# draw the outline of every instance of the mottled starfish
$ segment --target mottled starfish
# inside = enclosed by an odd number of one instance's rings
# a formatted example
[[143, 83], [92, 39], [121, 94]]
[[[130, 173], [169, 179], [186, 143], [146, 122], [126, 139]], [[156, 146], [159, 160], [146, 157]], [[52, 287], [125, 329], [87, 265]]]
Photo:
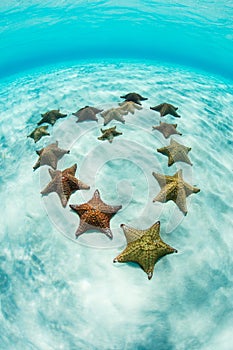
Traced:
[[134, 92], [133, 93], [129, 93], [123, 96], [120, 96], [120, 98], [124, 98], [127, 101], [131, 101], [137, 104], [141, 105], [141, 102], [139, 101], [143, 101], [148, 99], [149, 98], [145, 98], [141, 96], [141, 95]]
[[51, 135], [47, 132], [48, 126], [43, 126], [36, 128], [31, 134], [26, 137], [29, 137], [34, 139], [35, 143], [39, 141], [43, 136], [47, 136]]
[[183, 162], [188, 163], [186, 164], [192, 165], [192, 164], [187, 154], [188, 154], [191, 149], [190, 147], [187, 147], [179, 143], [172, 139], [170, 141], [170, 145], [168, 146], [157, 149], [158, 152], [168, 157], [168, 166], [170, 166], [176, 162], [180, 161]]
[[63, 207], [66, 207], [67, 204], [72, 193], [73, 193], [78, 190], [87, 190], [91, 187], [87, 185], [75, 177], [75, 173], [77, 168], [77, 164], [74, 164], [74, 165], [62, 171], [49, 169], [49, 173], [52, 179], [46, 187], [45, 189], [41, 191], [41, 194], [44, 195], [48, 194], [52, 192], [56, 192], [58, 195], [61, 201]]
[[134, 114], [135, 112], [135, 110], [141, 110], [142, 108], [141, 106], [136, 103], [132, 101], [125, 101], [121, 103], [119, 103], [120, 108], [124, 110], [128, 113]]
[[112, 240], [113, 236], [110, 227], [110, 220], [122, 207], [121, 205], [117, 206], [111, 206], [105, 203], [101, 200], [99, 191], [96, 190], [91, 200], [86, 203], [79, 205], [70, 205], [70, 208], [76, 212], [80, 216], [80, 221], [79, 226], [75, 234], [77, 239], [81, 234], [87, 231], [93, 229], [98, 230], [106, 235]]
[[103, 111], [103, 110], [98, 109], [93, 107], [87, 106], [86, 106], [82, 108], [81, 109], [74, 113], [71, 114], [78, 117], [77, 123], [78, 122], [80, 122], [90, 120], [97, 121], [98, 123], [98, 118], [96, 117], [96, 113], [97, 114]]
[[157, 130], [163, 134], [163, 135], [166, 139], [170, 137], [171, 135], [176, 134], [181, 135], [183, 134], [176, 130], [177, 126], [177, 124], [170, 124], [162, 122], [160, 122], [160, 124], [156, 126], [152, 126], [153, 131], [154, 130]]
[[53, 143], [44, 148], [40, 149], [42, 150], [37, 150], [36, 152], [39, 156], [39, 158], [33, 168], [35, 170], [41, 166], [43, 165], [47, 165], [51, 166], [54, 170], [57, 168], [57, 164], [58, 160], [62, 158], [64, 154], [67, 154], [71, 152], [68, 150], [64, 150], [58, 147], [58, 141], [55, 142], [57, 143]]
[[63, 118], [67, 116], [67, 114], [64, 114], [60, 113], [60, 110], [52, 110], [40, 115], [43, 118], [36, 124], [40, 125], [44, 123], [48, 123], [52, 125], [54, 125], [57, 120], [61, 118]]
[[150, 109], [160, 112], [160, 116], [162, 117], [168, 114], [169, 114], [175, 117], [180, 118], [181, 116], [176, 112], [178, 109], [178, 107], [174, 107], [173, 105], [167, 103], [163, 103], [154, 107], [150, 107]]
[[158, 221], [149, 228], [145, 230], [140, 230], [124, 225], [120, 225], [123, 229], [127, 242], [127, 246], [122, 253], [117, 256], [112, 262], [133, 262], [138, 263], [147, 275], [149, 280], [152, 278], [155, 264], [159, 259], [168, 254], [177, 253], [177, 250], [173, 248], [164, 242], [161, 238], [159, 233], [160, 229], [160, 222]]
[[115, 120], [119, 121], [123, 123], [125, 123], [125, 121], [123, 117], [123, 115], [127, 115], [128, 112], [120, 108], [112, 108], [110, 109], [105, 111], [101, 113], [101, 115], [104, 119], [104, 125], [107, 125], [110, 121]]
[[101, 128], [102, 135], [99, 137], [97, 138], [100, 140], [105, 141], [103, 140], [108, 140], [111, 144], [112, 142], [114, 137], [121, 135], [122, 135], [122, 132], [118, 132], [116, 129], [116, 126], [114, 126], [114, 127], [106, 129], [105, 130]]
[[174, 176], [169, 176], [153, 172], [152, 174], [158, 182], [160, 186], [161, 190], [158, 194], [154, 199], [153, 202], [159, 201], [163, 203], [172, 200], [179, 208], [185, 216], [187, 213], [186, 198], [193, 193], [197, 193], [201, 190], [192, 186], [184, 181], [182, 175], [182, 170], [180, 170], [173, 175]]

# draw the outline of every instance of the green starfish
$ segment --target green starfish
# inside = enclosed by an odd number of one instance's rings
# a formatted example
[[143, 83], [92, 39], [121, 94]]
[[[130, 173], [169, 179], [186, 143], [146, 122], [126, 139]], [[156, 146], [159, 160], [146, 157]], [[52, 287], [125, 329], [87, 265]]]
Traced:
[[68, 150], [64, 150], [58, 147], [58, 141], [55, 142], [57, 143], [53, 143], [44, 148], [40, 149], [42, 150], [37, 150], [36, 152], [39, 156], [39, 158], [33, 168], [35, 170], [41, 166], [43, 165], [47, 165], [51, 166], [54, 170], [57, 168], [57, 164], [58, 160], [62, 158], [64, 154], [70, 153], [70, 151]]
[[182, 133], [181, 133], [176, 130], [177, 126], [177, 124], [170, 124], [162, 122], [160, 122], [160, 124], [156, 126], [152, 126], [153, 131], [154, 130], [157, 130], [162, 133], [165, 138], [170, 138], [168, 137], [174, 134], [182, 135]]
[[101, 128], [102, 135], [99, 137], [97, 138], [100, 140], [105, 141], [103, 140], [108, 140], [111, 144], [112, 142], [114, 137], [121, 135], [122, 135], [122, 133], [117, 131], [116, 128], [116, 126], [112, 127], [108, 129], [105, 129], [105, 130]]
[[29, 137], [34, 139], [35, 143], [39, 141], [43, 136], [47, 136], [51, 135], [47, 132], [48, 126], [43, 126], [36, 128], [31, 134], [26, 137]]
[[123, 115], [127, 115], [128, 113], [128, 112], [118, 107], [119, 108], [112, 108], [103, 112], [100, 114], [104, 119], [104, 125], [107, 125], [110, 121], [115, 120], [119, 121], [123, 123], [125, 123], [125, 121], [123, 117]]
[[67, 204], [72, 193], [73, 193], [78, 190], [87, 190], [91, 187], [87, 185], [75, 177], [75, 173], [77, 168], [77, 163], [72, 166], [62, 171], [49, 169], [49, 173], [52, 179], [49, 183], [44, 190], [40, 191], [43, 196], [52, 192], [56, 192], [58, 195], [61, 201], [63, 207], [66, 207]]
[[160, 116], [162, 117], [168, 114], [169, 114], [175, 117], [180, 118], [180, 115], [177, 114], [178, 107], [174, 107], [174, 106], [168, 103], [163, 103], [154, 107], [150, 107], [152, 110], [160, 112]]
[[40, 115], [42, 116], [42, 119], [36, 124], [40, 125], [44, 123], [48, 123], [52, 125], [54, 125], [56, 121], [60, 118], [63, 118], [67, 116], [67, 114], [64, 114], [60, 113], [60, 110], [52, 110]]
[[192, 165], [191, 161], [190, 160], [187, 155], [191, 149], [190, 147], [187, 147], [179, 143], [172, 139], [170, 141], [170, 145], [168, 146], [157, 149], [158, 152], [168, 157], [168, 166], [170, 166], [176, 162], [180, 161], [183, 162], [188, 163], [186, 164]]
[[164, 256], [176, 252], [177, 254], [177, 250], [173, 248], [164, 242], [161, 238], [159, 233], [160, 229], [160, 222], [158, 221], [149, 228], [145, 230], [140, 230], [124, 225], [120, 225], [123, 229], [127, 242], [127, 246], [122, 253], [119, 254], [112, 262], [134, 262], [139, 264], [140, 266], [148, 276], [148, 280], [152, 278], [154, 269], [154, 266], [158, 260]]
[[172, 200], [179, 208], [185, 216], [187, 213], [186, 198], [193, 193], [197, 193], [201, 190], [197, 188], [190, 185], [183, 180], [181, 168], [180, 170], [173, 175], [174, 176], [169, 176], [153, 172], [152, 174], [158, 182], [160, 186], [161, 190], [158, 194], [154, 199], [153, 202], [159, 201], [163, 203]]
[[119, 103], [120, 108], [124, 110], [128, 113], [134, 114], [135, 110], [135, 109], [140, 110], [142, 109], [142, 107], [134, 102], [132, 101], [125, 101], [121, 103]]

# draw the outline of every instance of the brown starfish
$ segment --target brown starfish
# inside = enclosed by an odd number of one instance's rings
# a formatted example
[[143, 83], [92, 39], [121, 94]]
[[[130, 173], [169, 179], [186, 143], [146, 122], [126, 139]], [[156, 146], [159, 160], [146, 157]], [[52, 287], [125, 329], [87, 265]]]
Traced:
[[75, 174], [77, 167], [77, 163], [72, 166], [62, 171], [49, 169], [49, 172], [52, 179], [49, 183], [44, 190], [40, 191], [42, 195], [48, 194], [52, 192], [56, 192], [58, 195], [61, 201], [63, 207], [66, 207], [67, 204], [72, 193], [73, 193], [78, 190], [87, 190], [91, 187], [87, 185], [79, 180], [80, 179], [75, 178]]
[[103, 110], [98, 109], [93, 107], [87, 106], [86, 106], [82, 108], [81, 109], [74, 113], [71, 114], [78, 117], [77, 123], [78, 122], [80, 122], [89, 120], [93, 120], [98, 122], [96, 115], [97, 114], [103, 111]]
[[53, 143], [42, 149], [35, 152], [39, 155], [39, 158], [33, 168], [35, 170], [41, 166], [43, 165], [47, 165], [51, 166], [54, 170], [57, 168], [57, 164], [58, 160], [62, 158], [64, 154], [67, 154], [71, 152], [69, 150], [65, 150], [58, 148], [58, 141], [55, 142], [57, 143]]
[[108, 140], [111, 144], [112, 142], [114, 137], [121, 135], [122, 135], [122, 132], [118, 132], [116, 129], [116, 126], [113, 127], [108, 129], [105, 129], [105, 130], [101, 128], [102, 135], [99, 137], [97, 138], [100, 140], [105, 141], [103, 140]]
[[174, 134], [182, 135], [182, 133], [181, 133], [176, 130], [177, 126], [177, 124], [170, 124], [162, 122], [160, 122], [160, 124], [156, 126], [152, 126], [153, 131], [154, 130], [157, 130], [162, 133], [165, 138], [170, 138], [168, 137]]
[[42, 118], [37, 124], [40, 125], [44, 123], [48, 123], [52, 125], [54, 125], [56, 121], [60, 118], [63, 118], [67, 116], [67, 114], [61, 114], [59, 109], [57, 110], [52, 110], [47, 112], [43, 114], [41, 114]]
[[183, 180], [181, 168], [180, 170], [173, 175], [174, 176], [169, 176], [153, 172], [152, 174], [158, 182], [160, 186], [161, 190], [158, 195], [154, 198], [153, 202], [157, 201], [163, 203], [172, 200], [179, 208], [185, 216], [187, 213], [186, 198], [193, 193], [197, 193], [201, 190], [197, 188], [190, 185]]
[[119, 121], [123, 123], [125, 123], [125, 121], [123, 117], [123, 115], [127, 115], [128, 113], [128, 112], [120, 108], [112, 108], [110, 109], [105, 111], [101, 113], [101, 115], [104, 119], [104, 125], [107, 125], [110, 121], [115, 120]]
[[136, 110], [141, 110], [142, 108], [141, 106], [132, 101], [125, 101], [121, 103], [119, 103], [120, 108], [121, 108], [129, 113], [134, 114], [136, 108]]
[[47, 132], [48, 126], [43, 126], [36, 128], [31, 134], [26, 137], [29, 137], [34, 139], [35, 143], [39, 141], [43, 136], [47, 136], [51, 135]]
[[160, 229], [160, 222], [158, 221], [149, 228], [145, 230], [139, 230], [125, 225], [121, 225], [125, 234], [127, 242], [127, 246], [122, 253], [117, 256], [112, 262], [134, 262], [139, 264], [140, 266], [148, 276], [148, 280], [152, 278], [154, 269], [154, 266], [158, 260], [164, 256], [176, 252], [177, 254], [177, 250], [173, 248], [164, 242], [161, 238], [159, 233]]
[[179, 143], [172, 139], [170, 141], [170, 145], [168, 146], [157, 149], [158, 152], [164, 155], [168, 156], [168, 166], [170, 166], [176, 162], [180, 161], [183, 162], [188, 163], [186, 164], [192, 165], [191, 161], [190, 160], [187, 155], [191, 149], [190, 147], [187, 147]]
[[136, 103], [137, 104], [141, 105], [140, 101], [143, 101], [148, 99], [149, 98], [145, 98], [141, 96], [141, 95], [134, 92], [133, 93], [129, 93], [123, 96], [120, 96], [120, 98], [124, 98], [127, 101], [131, 101]]
[[110, 227], [110, 220], [122, 207], [121, 205], [117, 206], [112, 206], [108, 205], [101, 200], [100, 195], [98, 190], [96, 190], [91, 200], [86, 203], [79, 205], [70, 205], [70, 208], [76, 212], [80, 216], [80, 221], [79, 226], [76, 232], [76, 238], [85, 232], [89, 230], [96, 229], [108, 236], [111, 240], [113, 236]]
[[154, 107], [150, 107], [152, 110], [160, 112], [160, 116], [162, 117], [168, 114], [169, 114], [175, 117], [180, 118], [180, 114], [179, 116], [176, 111], [177, 111], [178, 107], [174, 107], [173, 105], [167, 103], [163, 103]]

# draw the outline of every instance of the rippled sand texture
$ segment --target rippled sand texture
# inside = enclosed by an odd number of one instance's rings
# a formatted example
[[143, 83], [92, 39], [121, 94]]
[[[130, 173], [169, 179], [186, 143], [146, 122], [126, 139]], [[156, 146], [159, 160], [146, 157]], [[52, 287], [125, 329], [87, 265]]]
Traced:
[[[1, 349], [27, 350], [82, 349], [229, 349], [233, 312], [232, 271], [232, 197], [232, 112], [233, 104], [232, 85], [218, 79], [174, 67], [124, 63], [90, 64], [51, 69], [47, 72], [32, 73], [1, 84], [0, 107], [0, 161], [1, 183], [0, 220], [1, 224], [0, 281], [1, 304], [0, 315], [0, 337]], [[59, 170], [78, 162], [77, 177], [92, 187], [89, 191], [78, 191], [70, 197], [70, 204], [83, 203], [92, 197], [94, 190], [98, 188], [104, 201], [112, 205], [122, 205], [123, 209], [110, 221], [114, 237], [112, 241], [100, 233], [89, 232], [74, 240], [79, 218], [67, 208], [63, 209], [56, 194], [41, 198], [40, 192], [50, 180], [47, 165], [33, 172], [32, 167], [38, 159], [35, 150], [57, 140], [60, 147], [72, 150], [59, 161]], [[176, 255], [165, 257], [156, 264], [153, 280], [148, 281], [141, 268], [128, 264], [113, 265], [112, 260], [126, 244], [119, 225], [123, 223], [142, 229], [148, 227], [158, 219], [161, 220], [161, 238], [180, 252]], [[134, 90], [149, 99], [142, 102], [143, 109], [125, 117], [126, 123], [112, 122], [123, 135], [114, 139], [112, 144], [98, 140], [103, 121], [78, 123], [72, 113], [87, 105], [103, 109], [118, 107], [121, 95]], [[173, 175], [178, 169], [182, 169], [185, 181], [200, 188], [201, 192], [188, 198], [188, 214], [185, 218], [174, 203], [151, 203], [160, 188], [152, 175], [152, 171]], [[177, 123], [182, 136], [174, 135], [174, 139], [192, 148], [189, 155], [194, 167], [178, 162], [168, 169], [167, 159], [155, 150], [170, 143], [162, 134], [151, 129], [160, 121]], [[37, 143], [26, 137], [35, 127], [41, 113], [58, 108], [69, 116], [49, 127], [50, 137], [44, 137]], [[162, 118], [148, 107], [168, 101], [179, 107], [180, 120], [169, 116]]]

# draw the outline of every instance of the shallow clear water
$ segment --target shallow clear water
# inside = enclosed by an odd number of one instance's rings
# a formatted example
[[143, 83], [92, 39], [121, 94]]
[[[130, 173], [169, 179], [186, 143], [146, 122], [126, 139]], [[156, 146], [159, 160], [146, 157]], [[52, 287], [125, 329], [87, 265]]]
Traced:
[[[1, 349], [194, 349], [229, 349], [233, 311], [232, 272], [232, 186], [232, 123], [231, 112], [233, 105], [232, 84], [215, 77], [196, 73], [177, 66], [116, 60], [111, 62], [84, 62], [71, 65], [56, 66], [18, 76], [1, 84], [0, 112], [1, 116], [1, 251], [1, 292], [0, 335]], [[114, 236], [112, 241], [100, 233], [87, 233], [75, 241], [74, 234], [80, 219], [67, 208], [62, 210], [58, 197], [54, 194], [41, 199], [40, 191], [49, 180], [47, 165], [33, 172], [32, 167], [38, 158], [34, 151], [58, 139], [60, 147], [72, 150], [59, 163], [60, 170], [77, 162], [79, 178], [91, 186], [90, 191], [78, 191], [70, 198], [70, 203], [82, 203], [91, 198], [94, 191], [98, 187], [105, 202], [117, 205], [121, 203], [123, 207], [111, 222]], [[125, 247], [125, 240], [119, 224], [123, 223], [143, 229], [148, 227], [158, 219], [161, 220], [161, 236], [168, 243], [177, 249], [180, 253], [165, 257], [156, 264], [151, 282], [140, 268], [127, 264], [113, 264], [112, 259]], [[143, 103], [143, 109], [125, 117], [126, 123], [112, 122], [124, 134], [110, 143], [97, 141], [103, 121], [77, 123], [72, 113], [87, 104], [105, 109], [117, 106], [122, 94], [136, 89], [149, 100]], [[188, 198], [188, 214], [185, 218], [173, 203], [151, 203], [160, 188], [152, 175], [152, 171], [173, 174], [181, 167], [185, 180], [201, 189], [199, 193]], [[173, 136], [177, 141], [191, 147], [190, 158], [194, 166], [179, 162], [168, 169], [166, 157], [156, 152], [157, 148], [169, 143], [160, 133], [151, 129], [160, 121], [177, 122], [182, 135]], [[43, 138], [37, 143], [26, 137], [34, 128], [42, 113], [57, 107], [69, 115], [49, 128], [51, 135]], [[169, 116], [162, 118], [148, 107], [165, 100], [178, 104], [181, 116], [179, 120]]]
[[[0, 3], [0, 194], [0, 350], [75, 350], [79, 349], [134, 350], [229, 350], [232, 343], [233, 304], [232, 223], [232, 182], [233, 36], [233, 8], [232, 1], [132, 1], [65, 1], [9, 0]], [[77, 176], [91, 187], [89, 191], [79, 191], [72, 195], [69, 204], [85, 203], [98, 187], [104, 202], [123, 207], [111, 221], [114, 238], [111, 242], [104, 234], [90, 232], [74, 239], [80, 218], [67, 208], [63, 209], [56, 194], [41, 198], [40, 191], [49, 181], [48, 167], [44, 166], [34, 172], [32, 168], [38, 158], [35, 151], [57, 140], [60, 147], [70, 149], [70, 154], [63, 157], [58, 164], [59, 170], [78, 163]], [[161, 238], [178, 250], [178, 254], [166, 256], [156, 264], [152, 280], [148, 281], [146, 274], [138, 267], [131, 264], [113, 264], [112, 260], [125, 246], [125, 240], [120, 224], [124, 223], [142, 229], [149, 227], [157, 220], [161, 220]], [[111, 143], [98, 141], [104, 121], [77, 123], [72, 113], [86, 105], [91, 105], [104, 109], [118, 106], [121, 95], [134, 90], [147, 98], [141, 111], [125, 116], [126, 123], [112, 122], [122, 134]], [[151, 203], [160, 188], [152, 175], [153, 171], [171, 175], [182, 168], [185, 181], [200, 188], [201, 192], [188, 197], [188, 213], [185, 218], [174, 203]], [[155, 150], [170, 143], [160, 133], [151, 129], [160, 121], [177, 123], [182, 136], [172, 136], [176, 141], [193, 148], [189, 154], [193, 167], [181, 162], [168, 168], [166, 158]], [[58, 108], [69, 115], [49, 128], [50, 135], [36, 143], [26, 136], [35, 128], [41, 113]], [[179, 106], [180, 120], [169, 116], [162, 118], [149, 107], [166, 101]]]

